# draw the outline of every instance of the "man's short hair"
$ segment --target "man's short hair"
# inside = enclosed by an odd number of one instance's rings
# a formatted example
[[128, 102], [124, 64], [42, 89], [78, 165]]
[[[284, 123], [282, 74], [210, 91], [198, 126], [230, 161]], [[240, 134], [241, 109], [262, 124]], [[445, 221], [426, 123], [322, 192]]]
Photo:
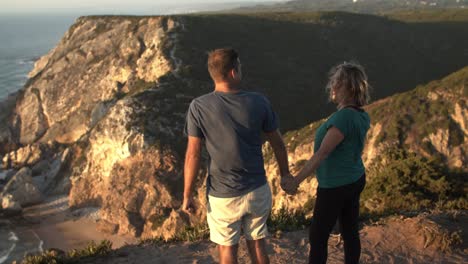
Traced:
[[232, 69], [236, 69], [238, 65], [238, 55], [237, 51], [231, 48], [223, 48], [219, 49], [216, 49], [208, 53], [208, 70], [211, 77], [214, 81], [221, 81], [226, 80], [229, 73]]

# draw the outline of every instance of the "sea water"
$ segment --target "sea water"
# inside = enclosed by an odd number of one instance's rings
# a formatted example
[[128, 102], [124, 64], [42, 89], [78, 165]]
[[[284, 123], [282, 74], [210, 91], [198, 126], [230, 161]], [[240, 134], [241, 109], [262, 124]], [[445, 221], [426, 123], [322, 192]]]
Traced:
[[78, 16], [69, 15], [65, 16], [59, 15], [6, 15], [4, 14], [0, 16], [0, 98], [4, 98], [10, 93], [14, 92], [22, 88], [27, 80], [27, 75], [32, 69], [36, 60], [44, 55], [56, 45], [69, 27], [70, 27]]

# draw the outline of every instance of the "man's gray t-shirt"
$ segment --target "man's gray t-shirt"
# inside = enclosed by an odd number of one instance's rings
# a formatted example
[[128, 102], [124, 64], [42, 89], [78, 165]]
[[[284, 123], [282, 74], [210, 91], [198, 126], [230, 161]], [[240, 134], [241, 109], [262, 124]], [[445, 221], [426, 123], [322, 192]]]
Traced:
[[262, 132], [271, 132], [278, 128], [276, 115], [273, 111], [270, 102], [261, 94], [242, 90], [235, 93], [226, 93], [215, 91], [197, 98], [191, 102], [187, 115], [185, 130], [187, 135], [204, 139], [210, 158], [207, 185], [207, 191], [210, 196], [225, 198], [241, 196], [265, 184], [266, 178], [262, 153], [262, 141], [261, 136]]

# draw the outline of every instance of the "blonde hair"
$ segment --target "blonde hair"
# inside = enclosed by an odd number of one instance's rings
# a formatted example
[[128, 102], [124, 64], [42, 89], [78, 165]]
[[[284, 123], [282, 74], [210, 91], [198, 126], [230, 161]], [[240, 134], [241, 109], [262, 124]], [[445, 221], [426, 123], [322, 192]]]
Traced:
[[327, 90], [329, 94], [329, 98], [331, 101], [331, 88], [338, 86], [343, 86], [347, 92], [348, 96], [351, 96], [355, 103], [359, 106], [363, 106], [368, 104], [370, 100], [370, 96], [369, 91], [371, 87], [368, 82], [368, 78], [363, 67], [359, 64], [355, 62], [343, 62], [342, 64], [338, 64], [331, 69], [329, 73], [329, 80], [327, 86]]

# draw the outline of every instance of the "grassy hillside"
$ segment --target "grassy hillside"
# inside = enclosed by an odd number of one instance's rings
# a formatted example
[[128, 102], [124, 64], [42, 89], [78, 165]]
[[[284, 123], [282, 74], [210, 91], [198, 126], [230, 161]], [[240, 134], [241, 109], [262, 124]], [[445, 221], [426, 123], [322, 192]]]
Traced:
[[462, 9], [468, 7], [468, 1], [464, 0], [428, 0], [424, 1], [418, 0], [359, 0], [355, 1], [349, 0], [294, 0], [284, 3], [259, 5], [255, 7], [245, 7], [236, 9], [245, 12], [274, 11], [340, 11], [363, 13], [382, 13], [405, 10], [429, 10], [452, 9]]
[[376, 145], [386, 141], [397, 142], [400, 148], [407, 144], [420, 145], [429, 152], [431, 152], [430, 146], [422, 142], [429, 134], [434, 133], [438, 130], [449, 130], [449, 144], [453, 147], [459, 146], [465, 143], [465, 133], [458, 123], [450, 117], [455, 114], [454, 106], [459, 104], [462, 108], [466, 108], [468, 93], [468, 66], [461, 70], [447, 77], [440, 81], [434, 81], [424, 85], [420, 85], [411, 91], [395, 95], [387, 99], [383, 102], [369, 106], [368, 109], [374, 123], [386, 124], [385, 129], [376, 140]]
[[460, 22], [468, 20], [468, 9], [446, 9], [444, 10], [403, 10], [391, 12], [386, 12], [383, 16], [393, 19], [399, 20], [405, 22]]
[[440, 78], [465, 66], [468, 60], [468, 17], [458, 22], [427, 22], [409, 23], [383, 17], [336, 12], [312, 13], [267, 13], [240, 15], [191, 15], [182, 17], [186, 31], [180, 32], [175, 55], [183, 60], [182, 75], [187, 78], [205, 84], [204, 88], [192, 91], [195, 96], [208, 91], [210, 81], [206, 68], [207, 51], [220, 47], [230, 46], [239, 50], [243, 66], [245, 85], [250, 89], [265, 93], [270, 99], [280, 115], [282, 128], [286, 130], [297, 129], [313, 121], [323, 118], [333, 111], [334, 107], [327, 102], [325, 87], [328, 70], [337, 63], [349, 60], [356, 60], [366, 66], [373, 89], [372, 95], [375, 100], [411, 89], [421, 83]]

